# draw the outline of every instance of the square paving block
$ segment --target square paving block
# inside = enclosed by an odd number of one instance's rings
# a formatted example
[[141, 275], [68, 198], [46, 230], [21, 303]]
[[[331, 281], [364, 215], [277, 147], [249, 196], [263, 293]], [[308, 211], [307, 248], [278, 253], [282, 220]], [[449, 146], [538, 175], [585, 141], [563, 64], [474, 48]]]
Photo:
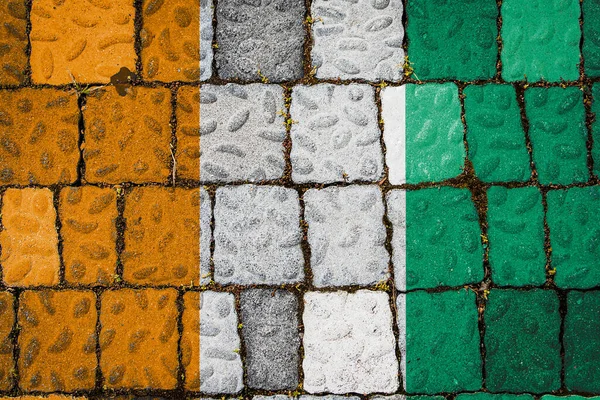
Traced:
[[392, 316], [387, 292], [360, 290], [354, 293], [338, 291], [325, 293], [311, 292], [305, 294], [303, 319], [304, 327], [304, 358], [303, 362], [304, 380], [304, 389], [310, 393], [332, 393], [336, 394], [353, 393], [394, 393], [399, 387], [398, 368], [398, 361], [396, 357], [396, 343], [392, 329]]
[[[185, 374], [185, 389], [191, 391], [200, 391], [200, 364], [198, 361], [200, 357], [200, 294], [197, 292], [188, 292], [184, 294], [184, 308], [182, 317], [183, 329], [180, 346], [182, 355], [181, 360]], [[212, 338], [220, 334], [220, 329], [217, 327], [209, 337]], [[205, 346], [205, 339], [201, 341]]]
[[199, 87], [193, 87], [184, 86], [178, 89], [177, 96], [176, 116], [177, 120], [177, 147], [175, 156], [176, 160], [176, 166], [175, 170], [177, 179], [191, 180], [198, 181], [200, 174], [200, 141], [199, 137], [200, 133], [199, 129], [200, 107], [200, 91]]
[[210, 79], [212, 75], [213, 51], [212, 44], [214, 31], [212, 23], [214, 11], [213, 2], [212, 0], [200, 0], [200, 40], [201, 38], [200, 47], [200, 80], [203, 81]]
[[[596, 117], [592, 124], [592, 131], [593, 145], [591, 153], [593, 160], [593, 172], [596, 176], [600, 176], [600, 118]], [[592, 91], [593, 99], [591, 108], [591, 112], [595, 114], [596, 116], [600, 116], [600, 83], [595, 83], [592, 87]]]
[[23, 83], [25, 76], [24, 72], [27, 65], [27, 45], [28, 41], [27, 32], [27, 8], [25, 0], [4, 1], [0, 7], [0, 22], [4, 27], [0, 32], [0, 73], [0, 85], [18, 85]]
[[203, 285], [209, 284], [212, 278], [210, 271], [211, 251], [210, 247], [212, 236], [212, 232], [210, 224], [212, 217], [212, 202], [208, 193], [202, 186], [200, 189], [200, 284]]
[[0, 294], [0, 390], [8, 390], [12, 388], [14, 378], [12, 374], [14, 370], [15, 361], [13, 357], [13, 340], [11, 335], [15, 322], [14, 301], [14, 297], [12, 293], [3, 290]]
[[588, 77], [600, 77], [600, 3], [594, 0], [585, 0], [582, 2], [583, 18], [583, 25], [582, 29], [583, 33], [583, 38], [582, 55], [584, 60], [585, 72]]
[[561, 365], [559, 336], [560, 324], [559, 301], [555, 291], [537, 289], [525, 291], [492, 289], [490, 293], [484, 316], [486, 328], [485, 333], [487, 388], [492, 392], [515, 392], [544, 393], [559, 389]]

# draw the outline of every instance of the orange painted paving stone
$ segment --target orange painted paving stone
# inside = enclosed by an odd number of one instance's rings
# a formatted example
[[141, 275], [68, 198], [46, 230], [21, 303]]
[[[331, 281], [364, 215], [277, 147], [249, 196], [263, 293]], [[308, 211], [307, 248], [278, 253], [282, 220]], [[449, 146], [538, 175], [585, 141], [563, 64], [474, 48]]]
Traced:
[[25, 88], [14, 91], [4, 91], [1, 96], [0, 111], [0, 184], [14, 184], [25, 185], [32, 184], [49, 185], [59, 183], [71, 183], [77, 179], [77, 164], [79, 160], [78, 141], [79, 134], [78, 129], [79, 113], [76, 96], [72, 93], [53, 89], [37, 89]]
[[198, 81], [200, 76], [199, 21], [200, 8], [198, 0], [172, 0], [167, 2], [154, 0], [143, 0], [143, 27], [140, 32], [142, 48], [143, 74], [145, 78], [153, 80], [166, 82], [173, 81]]
[[42, 291], [26, 291], [20, 296], [18, 318], [21, 329], [19, 335], [19, 368], [20, 380], [19, 385], [23, 390], [30, 391], [34, 390], [47, 392], [60, 391], [71, 391], [94, 388], [95, 382], [95, 371], [97, 367], [95, 330], [97, 318], [95, 293], [88, 291], [65, 291], [46, 290]]
[[126, 195], [124, 216], [126, 220], [125, 239], [125, 248], [121, 256], [125, 281], [138, 284], [185, 285], [199, 285], [199, 190], [195, 189], [191, 190], [178, 188], [150, 187], [135, 188]]
[[16, 0], [14, 1], [4, 1], [0, 3], [0, 24], [5, 28], [0, 30], [0, 85], [17, 85], [23, 83], [24, 77], [23, 73], [26, 67], [27, 61], [26, 49], [28, 43], [26, 30], [27, 22], [27, 12], [24, 0]]
[[134, 29], [135, 10], [131, 1], [127, 0], [73, 0], [69, 1], [45, 0], [37, 0], [33, 2], [31, 13], [31, 60], [32, 78], [35, 83], [66, 84], [74, 81], [87, 83], [106, 82], [123, 67], [135, 70]]
[[199, 164], [200, 154], [199, 131], [200, 95], [198, 87], [183, 87], [178, 90], [176, 115], [177, 119], [177, 138], [176, 167], [177, 177], [182, 179], [199, 180]]
[[51, 394], [47, 396], [30, 396], [8, 397], [0, 397], [0, 400], [38, 400], [42, 399], [49, 400], [81, 400], [88, 399], [85, 397], [76, 397], [64, 395], [59, 395]]
[[15, 321], [14, 308], [14, 298], [12, 294], [8, 292], [0, 292], [0, 390], [9, 390], [12, 385], [12, 372], [14, 367], [13, 350], [13, 344], [10, 335]]
[[130, 87], [125, 96], [121, 96], [112, 88], [96, 91], [90, 96], [84, 109], [85, 135], [84, 159], [86, 163], [85, 179], [89, 182], [117, 183], [124, 182], [142, 183], [153, 182], [164, 182], [170, 174], [170, 164], [173, 158], [170, 151], [171, 135], [170, 121], [171, 113], [171, 92], [165, 88]]
[[198, 292], [187, 292], [184, 296], [183, 327], [183, 332], [181, 341], [182, 361], [185, 371], [185, 389], [192, 391], [200, 391], [199, 361], [200, 356], [199, 352], [200, 340], [199, 302], [200, 300]]
[[117, 215], [116, 194], [113, 189], [89, 186], [71, 187], [63, 189], [60, 194], [59, 214], [61, 222], [61, 235], [63, 242], [63, 258], [65, 266], [65, 277], [68, 282], [76, 284], [95, 285], [107, 285], [111, 283], [116, 272], [117, 257], [116, 252], [116, 221]]
[[53, 193], [47, 188], [26, 188], [24, 189], [9, 189], [4, 193], [2, 208], [2, 221], [4, 229], [0, 234], [0, 245], [2, 250], [0, 261], [3, 271], [4, 282], [9, 286], [24, 286], [53, 285], [59, 283], [59, 266], [58, 239], [55, 226], [56, 220], [56, 212], [53, 205]]
[[178, 359], [177, 350], [178, 344], [177, 320], [178, 312], [176, 304], [177, 292], [173, 289], [158, 290], [154, 289], [133, 290], [129, 289], [115, 290], [102, 293], [100, 319], [102, 328], [100, 336], [101, 368], [105, 385], [109, 388], [122, 388], [141, 389], [145, 388], [162, 389], [174, 389], [177, 383]]

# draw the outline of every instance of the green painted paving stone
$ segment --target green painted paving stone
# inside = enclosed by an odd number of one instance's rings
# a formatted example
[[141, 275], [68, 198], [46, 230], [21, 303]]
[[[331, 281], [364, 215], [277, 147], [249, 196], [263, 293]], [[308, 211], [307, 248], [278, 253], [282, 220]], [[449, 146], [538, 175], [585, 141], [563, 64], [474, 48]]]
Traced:
[[478, 315], [475, 293], [465, 290], [436, 293], [428, 293], [424, 291], [417, 291], [398, 295], [397, 302], [399, 333], [399, 346], [401, 353], [401, 369], [406, 392], [413, 393], [432, 394], [446, 392], [480, 390], [482, 385], [482, 364], [480, 350], [480, 337], [478, 327]]
[[489, 260], [492, 273], [492, 279], [495, 284], [502, 286], [542, 285], [546, 279], [545, 267], [546, 263], [544, 244], [545, 239], [544, 230], [544, 213], [541, 193], [536, 187], [530, 187], [509, 189], [498, 186], [493, 186], [488, 191], [488, 217]]
[[580, 61], [579, 45], [581, 34], [579, 19], [581, 11], [579, 0], [504, 0], [501, 7], [502, 25], [501, 34], [503, 45], [501, 56], [502, 64], [502, 77], [507, 81], [515, 81], [526, 80], [532, 82], [543, 80], [554, 82], [562, 80], [577, 80], [579, 76], [578, 65]]
[[600, 393], [600, 291], [592, 291], [586, 292], [570, 291], [567, 298], [567, 313], [565, 321], [564, 337], [565, 355], [565, 381], [567, 389], [572, 391]]
[[466, 393], [460, 394], [456, 396], [456, 400], [534, 400], [533, 396], [529, 394], [494, 394], [481, 392], [479, 393]]
[[582, 50], [584, 61], [585, 72], [588, 77], [596, 77], [600, 76], [600, 1], [596, 0], [583, 0], [583, 45]]
[[585, 124], [585, 111], [582, 92], [576, 87], [552, 87], [548, 88], [536, 87], [525, 90], [525, 109], [529, 124], [529, 134], [532, 144], [533, 160], [538, 173], [539, 182], [544, 185], [551, 184], [567, 185], [574, 183], [586, 182], [589, 178], [589, 173], [587, 165], [587, 132]]
[[559, 335], [560, 326], [559, 303], [558, 298], [554, 291], [536, 289], [526, 291], [491, 289], [484, 315], [486, 327], [485, 332], [487, 387], [490, 392], [520, 392], [541, 393], [556, 390], [560, 387], [560, 375], [561, 365]]
[[600, 212], [600, 186], [594, 186], [585, 188], [572, 188], [565, 190], [557, 190], [549, 191], [547, 195], [547, 221], [550, 232], [550, 244], [552, 248], [551, 259], [551, 266], [556, 270], [555, 279], [556, 285], [561, 288], [576, 288], [585, 289], [600, 285], [600, 261], [599, 257], [600, 237], [600, 227], [598, 223], [598, 216]]
[[587, 397], [576, 395], [561, 396], [549, 395], [545, 395], [541, 397], [541, 400], [596, 400], [600, 399], [600, 396], [591, 397]]
[[593, 166], [593, 171], [596, 176], [600, 177], [600, 83], [595, 83], [592, 88], [592, 93], [593, 99], [591, 112], [595, 113], [596, 117], [595, 121], [593, 122], [592, 129], [593, 142], [592, 153], [592, 157], [594, 161]]
[[465, 115], [467, 127], [467, 140], [469, 148], [469, 157], [472, 162], [478, 178], [485, 182], [506, 182], [517, 181], [521, 182], [529, 180], [531, 176], [530, 160], [526, 145], [525, 134], [521, 121], [521, 116], [515, 88], [509, 85], [490, 84], [482, 86], [469, 85], [465, 90]]
[[455, 79], [469, 81], [480, 79], [489, 79], [495, 77], [498, 48], [496, 38], [498, 33], [497, 26], [498, 9], [495, 0], [479, 0], [475, 2], [471, 0], [436, 1], [426, 0], [408, 0], [406, 9], [407, 19], [408, 53], [414, 69], [414, 73], [418, 79]]

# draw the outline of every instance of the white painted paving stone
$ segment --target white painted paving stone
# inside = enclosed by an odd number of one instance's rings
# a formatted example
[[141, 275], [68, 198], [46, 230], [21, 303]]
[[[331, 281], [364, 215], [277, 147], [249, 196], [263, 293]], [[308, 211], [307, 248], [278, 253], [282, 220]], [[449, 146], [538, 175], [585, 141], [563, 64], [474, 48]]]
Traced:
[[243, 389], [243, 370], [241, 358], [239, 354], [240, 342], [237, 329], [238, 321], [235, 309], [234, 294], [206, 291], [200, 293], [200, 391], [207, 394], [230, 393], [237, 393]]
[[304, 279], [304, 259], [300, 245], [302, 234], [300, 228], [300, 208], [298, 194], [295, 190], [276, 186], [241, 185], [237, 186], [222, 187], [217, 189], [214, 211], [215, 217], [214, 235], [215, 245], [213, 257], [215, 273], [214, 280], [221, 284], [279, 284], [300, 282]]
[[213, 51], [212, 47], [213, 33], [212, 18], [213, 20], [213, 7], [212, 0], [200, 0], [200, 34], [201, 40], [200, 49], [201, 53], [200, 66], [200, 80], [203, 81], [210, 79], [212, 72]]
[[211, 202], [210, 196], [204, 188], [200, 188], [200, 254], [201, 258], [200, 263], [200, 284], [203, 285], [209, 284], [211, 279], [210, 272], [210, 254], [211, 232], [210, 222], [212, 217]]
[[370, 400], [406, 400], [407, 398], [407, 396], [403, 395], [390, 395], [388, 396], [377, 395], [369, 397]]
[[266, 396], [262, 396], [258, 395], [260, 396], [253, 396], [252, 400], [283, 400], [294, 399], [294, 397], [285, 395], [278, 395]]
[[311, 189], [304, 194], [305, 208], [305, 218], [308, 224], [308, 240], [311, 250], [311, 263], [314, 285], [318, 287], [359, 285], [364, 286], [375, 284], [389, 277], [388, 269], [389, 255], [384, 246], [386, 238], [386, 230], [383, 222], [384, 208], [381, 191], [377, 185], [362, 186], [332, 187], [319, 190]]
[[303, 395], [299, 397], [299, 400], [360, 400], [360, 397], [355, 396], [351, 396], [329, 395], [317, 396], [313, 395]]
[[305, 294], [303, 319], [304, 327], [304, 358], [303, 362], [304, 380], [304, 389], [310, 393], [331, 393], [335, 394], [352, 393], [394, 393], [398, 388], [398, 361], [396, 357], [395, 340], [392, 329], [392, 314], [390, 308], [388, 295], [384, 292], [360, 290], [355, 293], [349, 293], [340, 291], [331, 293], [309, 292]]
[[312, 182], [325, 183], [349, 181], [376, 181], [381, 178], [383, 169], [383, 158], [380, 142], [381, 133], [378, 124], [374, 87], [361, 84], [341, 85], [319, 84], [312, 86], [299, 85], [294, 87], [292, 94], [291, 117], [294, 122], [291, 128], [292, 148], [291, 152], [292, 174], [293, 181], [300, 183]]
[[384, 80], [399, 81], [403, 75], [404, 53], [402, 46], [404, 35], [402, 20], [403, 9], [402, 0], [357, 0], [353, 1], [341, 0], [314, 0], [311, 8], [314, 21], [312, 28], [314, 42], [311, 54], [313, 66], [317, 67], [316, 78], [334, 78], [350, 79], [359, 78], [374, 81]]
[[392, 247], [392, 262], [394, 266], [394, 279], [397, 290], [405, 291], [407, 288], [406, 263], [407, 255], [407, 237], [406, 233], [407, 227], [406, 190], [393, 190], [388, 193], [386, 198], [387, 206], [388, 218], [393, 227], [393, 232], [391, 241]]

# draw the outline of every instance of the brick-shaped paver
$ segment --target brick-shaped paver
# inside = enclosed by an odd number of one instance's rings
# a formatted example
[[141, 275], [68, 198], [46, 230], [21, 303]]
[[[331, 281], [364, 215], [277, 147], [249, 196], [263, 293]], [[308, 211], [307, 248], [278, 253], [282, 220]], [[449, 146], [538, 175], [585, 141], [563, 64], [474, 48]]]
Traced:
[[208, 80], [212, 75], [213, 53], [212, 42], [214, 33], [212, 24], [214, 9], [212, 0], [200, 0], [200, 80], [203, 81]]
[[211, 226], [210, 225], [212, 217], [212, 203], [209, 194], [202, 186], [200, 189], [200, 284], [203, 285], [210, 283], [212, 277], [210, 273], [210, 269], [211, 251], [210, 247], [212, 236]]
[[171, 128], [170, 124], [171, 112], [171, 94], [168, 88], [131, 87], [127, 89], [126, 96], [121, 96], [113, 89], [103, 89], [95, 91], [88, 99], [83, 111], [85, 127], [85, 147], [83, 152], [86, 168], [85, 177], [88, 182], [116, 183], [127, 182], [139, 183], [156, 182], [164, 182], [171, 173], [170, 168], [173, 155], [171, 147]]
[[482, 86], [467, 86], [464, 91], [465, 97], [465, 115], [467, 130], [468, 154], [478, 178], [485, 182], [521, 182], [529, 180], [531, 176], [530, 158], [526, 145], [525, 135], [515, 88], [509, 85], [489, 84]]
[[140, 33], [142, 49], [141, 55], [143, 64], [143, 76], [147, 79], [166, 82], [173, 81], [197, 81], [200, 76], [200, 64], [199, 34], [200, 12], [198, 0], [172, 0], [167, 2], [152, 0], [144, 0], [142, 4], [143, 14], [143, 26]]
[[101, 296], [101, 304], [100, 319], [101, 329], [99, 341], [100, 351], [100, 366], [106, 387], [110, 388], [137, 389], [173, 389], [177, 386], [178, 358], [177, 350], [179, 337], [177, 326], [178, 322], [177, 293], [174, 289], [143, 289], [139, 290], [122, 289], [105, 291]]
[[535, 398], [529, 394], [498, 394], [479, 392], [481, 393], [463, 393], [456, 396], [456, 400], [532, 400]]
[[58, 249], [58, 240], [56, 228], [56, 211], [53, 205], [53, 194], [49, 189], [41, 188], [25, 188], [23, 189], [8, 189], [4, 194], [2, 201], [2, 221], [3, 229], [0, 233], [1, 258], [4, 282], [9, 286], [26, 286], [53, 285], [59, 283], [59, 271], [60, 265]]
[[298, 183], [314, 182], [323, 183], [350, 181], [377, 181], [381, 179], [383, 168], [383, 157], [380, 145], [381, 133], [378, 124], [377, 109], [374, 89], [368, 85], [354, 84], [343, 86], [328, 84], [319, 84], [312, 86], [299, 85], [294, 87], [292, 94], [291, 115], [292, 121], [291, 134], [292, 142], [291, 159], [293, 180]]
[[544, 227], [544, 212], [541, 193], [536, 187], [530, 187], [509, 189], [498, 186], [493, 186], [488, 191], [488, 212], [487, 216], [489, 247], [489, 261], [492, 273], [492, 279], [496, 285], [504, 286], [543, 285], [546, 279], [545, 267], [546, 261], [544, 244], [545, 240]]
[[13, 338], [10, 336], [15, 322], [14, 301], [14, 297], [12, 293], [2, 291], [4, 292], [0, 292], [0, 390], [8, 390], [12, 387], [13, 381], [13, 374], [15, 362], [13, 356]]
[[386, 163], [389, 169], [389, 182], [394, 185], [438, 181], [453, 178], [462, 173], [465, 159], [464, 130], [461, 118], [461, 108], [457, 86], [451, 82], [444, 84], [430, 84], [418, 85], [410, 84], [397, 87], [386, 87], [381, 91], [382, 117], [384, 124], [384, 139], [386, 147]]
[[578, 392], [600, 393], [600, 337], [598, 333], [600, 329], [600, 291], [582, 292], [578, 291], [570, 291], [567, 295], [567, 312], [564, 329], [565, 365], [565, 383], [568, 390]]
[[[188, 292], [184, 294], [184, 308], [182, 318], [183, 330], [181, 336], [181, 360], [185, 375], [185, 390], [196, 391], [200, 391], [200, 366], [198, 361], [200, 357], [200, 294], [197, 292]], [[214, 333], [212, 337], [216, 336], [220, 333], [219, 329], [213, 331]], [[202, 340], [203, 346], [206, 340]]]
[[215, 50], [216, 67], [219, 77], [223, 79], [231, 79], [254, 80], [267, 79], [274, 82], [291, 81], [303, 76], [303, 46], [306, 39], [306, 34], [303, 24], [306, 12], [304, 0], [291, 0], [284, 2], [267, 2], [260, 4], [256, 2], [242, 3], [236, 0], [221, 0], [215, 10], [216, 18], [216, 40], [218, 46]]
[[485, 323], [486, 373], [486, 386], [492, 392], [513, 392], [544, 393], [559, 389], [561, 365], [559, 335], [560, 326], [559, 299], [554, 291], [536, 289], [525, 291], [491, 289], [484, 316]]
[[593, 0], [584, 0], [582, 4], [583, 24], [582, 28], [583, 36], [582, 56], [584, 61], [585, 72], [588, 77], [596, 77], [600, 76], [600, 28], [600, 3]]
[[392, 329], [392, 315], [389, 302], [389, 296], [383, 292], [361, 290], [355, 293], [349, 293], [340, 291], [327, 293], [309, 292], [305, 294], [303, 319], [304, 329], [304, 358], [303, 362], [304, 380], [304, 389], [310, 393], [332, 393], [336, 394], [351, 393], [394, 393], [399, 387], [398, 368], [398, 361], [396, 357], [396, 344]]
[[392, 258], [397, 289], [402, 291], [419, 288], [433, 288], [441, 286], [460, 286], [481, 281], [484, 275], [483, 262], [483, 251], [478, 216], [471, 198], [470, 190], [448, 187], [410, 191], [394, 190], [387, 195], [388, 217], [393, 229], [393, 234], [391, 242], [393, 251]]
[[298, 194], [295, 190], [281, 187], [269, 186], [242, 185], [233, 187], [221, 187], [217, 189], [214, 210], [214, 234], [215, 246], [213, 255], [215, 274], [214, 281], [223, 284], [278, 284], [299, 282], [304, 279], [304, 259], [300, 245], [302, 234], [300, 228], [300, 208]]
[[312, 63], [316, 69], [316, 77], [320, 79], [355, 79], [359, 78], [374, 81], [399, 81], [403, 75], [404, 53], [403, 47], [404, 31], [402, 24], [403, 6], [401, 0], [364, 1], [346, 2], [342, 0], [316, 0], [311, 6], [313, 46], [311, 51]]
[[285, 167], [283, 142], [287, 136], [282, 113], [284, 108], [283, 89], [276, 85], [253, 84], [244, 86], [236, 84], [228, 84], [224, 86], [203, 85], [200, 94], [201, 113], [200, 130], [201, 143], [200, 172], [202, 182], [260, 181], [281, 178]]
[[40, 391], [47, 392], [62, 391], [71, 392], [77, 390], [94, 388], [97, 368], [96, 345], [96, 325], [97, 321], [96, 296], [92, 291], [63, 291], [46, 290], [42, 291], [25, 291], [19, 298], [19, 308], [18, 317], [20, 329], [19, 336], [19, 387], [26, 391]]
[[77, 166], [79, 159], [78, 140], [79, 134], [78, 129], [79, 113], [75, 94], [53, 89], [37, 89], [25, 88], [14, 91], [3, 91], [0, 110], [0, 184], [17, 184], [21, 185], [36, 184], [44, 185], [72, 183], [77, 179]]
[[282, 290], [262, 289], [250, 289], [243, 292], [240, 297], [242, 333], [246, 351], [245, 363], [247, 375], [247, 383], [250, 388], [269, 390], [295, 390], [299, 383], [298, 369], [300, 341], [298, 333], [298, 312], [299, 308], [298, 299], [293, 293]]
[[478, 327], [478, 316], [475, 293], [466, 290], [436, 293], [417, 291], [398, 295], [396, 302], [398, 317], [399, 339], [398, 343], [402, 357], [401, 368], [405, 390], [410, 393], [424, 393], [428, 394], [480, 389], [482, 385], [481, 357], [479, 349], [480, 345], [480, 337]]
[[5, 27], [0, 32], [0, 85], [17, 85], [23, 83], [25, 77], [24, 73], [27, 65], [27, 55], [26, 53], [28, 40], [27, 35], [27, 8], [25, 0], [4, 1], [0, 9], [0, 23]]
[[133, 3], [126, 0], [75, 0], [66, 2], [53, 0], [38, 0], [31, 7], [31, 62], [32, 78], [35, 83], [66, 84], [74, 81], [87, 83], [106, 82], [124, 66], [135, 72], [136, 53], [134, 49], [135, 35], [134, 23], [135, 11]]
[[59, 218], [61, 222], [62, 256], [65, 267], [65, 278], [69, 283], [92, 285], [108, 285], [113, 282], [113, 278], [116, 273], [117, 256], [116, 251], [116, 239], [117, 235], [116, 222], [117, 214], [116, 193], [113, 189], [88, 186], [81, 187], [69, 187], [60, 191]]
[[24, 400], [39, 400], [43, 399], [52, 400], [86, 400], [88, 397], [76, 397], [64, 395], [50, 394], [49, 395], [39, 396], [32, 395], [30, 396], [24, 395], [26, 396], [10, 397], [0, 397], [1, 400], [11, 400], [15, 399]]
[[389, 255], [385, 248], [386, 230], [383, 221], [384, 209], [381, 190], [376, 186], [350, 186], [345, 188], [333, 187], [322, 189], [310, 189], [304, 194], [305, 212], [305, 219], [308, 224], [308, 240], [311, 250], [311, 266], [314, 284], [318, 287], [359, 285], [364, 286], [372, 285], [385, 280], [389, 277], [388, 269]]
[[138, 284], [198, 285], [199, 280], [199, 262], [200, 258], [199, 231], [200, 195], [198, 190], [192, 189], [153, 187], [139, 187], [126, 194], [124, 215], [126, 226], [124, 238], [125, 244], [121, 260], [123, 264], [123, 277], [126, 281]]
[[547, 195], [548, 210], [547, 215], [547, 221], [550, 232], [551, 260], [551, 266], [556, 272], [554, 279], [557, 286], [564, 288], [590, 288], [600, 285], [600, 271], [596, 253], [599, 244], [600, 230], [597, 225], [597, 216], [600, 211], [600, 186], [594, 186], [585, 188], [573, 188], [566, 190], [557, 190], [549, 191]]
[[538, 174], [540, 184], [558, 184], [565, 185], [587, 181], [589, 177], [587, 162], [587, 144], [588, 135], [585, 123], [585, 112], [582, 91], [576, 87], [547, 87], [528, 88], [525, 92], [525, 109], [529, 123], [529, 135], [531, 139], [533, 158]]
[[575, 80], [579, 79], [580, 46], [581, 33], [579, 19], [581, 13], [580, 2], [576, 0], [541, 2], [533, 1], [525, 3], [519, 0], [504, 0], [501, 5], [502, 27], [501, 31], [502, 43], [502, 77], [508, 81], [526, 80], [532, 82], [543, 80], [554, 82], [565, 80]]
[[200, 389], [203, 393], [214, 394], [224, 393], [233, 394], [239, 392], [243, 387], [243, 369], [240, 355], [241, 343], [238, 331], [238, 318], [235, 308], [235, 299], [233, 294], [205, 291], [200, 294]]
[[495, 0], [481, 0], [475, 4], [468, 0], [458, 0], [450, 2], [436, 3], [426, 0], [408, 0], [406, 7], [407, 18], [408, 52], [414, 71], [414, 77], [420, 79], [456, 79], [468, 81], [479, 79], [490, 79], [495, 76], [498, 47], [496, 40], [498, 34], [497, 25], [498, 9]]
[[175, 169], [177, 179], [193, 180], [198, 181], [200, 172], [200, 148], [199, 137], [200, 93], [198, 87], [192, 87], [184, 86], [179, 89], [177, 93], [177, 105], [176, 109], [177, 125], [177, 147], [175, 156], [176, 162]]
[[[600, 176], [600, 118], [595, 118], [592, 123], [592, 134], [593, 144], [591, 152], [592, 157], [593, 161], [593, 172], [596, 176]], [[593, 99], [591, 108], [591, 112], [596, 116], [600, 116], [600, 83], [595, 83], [592, 87], [592, 93]], [[600, 71], [600, 64], [599, 69]], [[600, 53], [599, 56], [600, 59]]]
[[578, 395], [556, 396], [558, 395], [545, 395], [540, 397], [541, 400], [599, 400], [600, 396], [591, 397]]

